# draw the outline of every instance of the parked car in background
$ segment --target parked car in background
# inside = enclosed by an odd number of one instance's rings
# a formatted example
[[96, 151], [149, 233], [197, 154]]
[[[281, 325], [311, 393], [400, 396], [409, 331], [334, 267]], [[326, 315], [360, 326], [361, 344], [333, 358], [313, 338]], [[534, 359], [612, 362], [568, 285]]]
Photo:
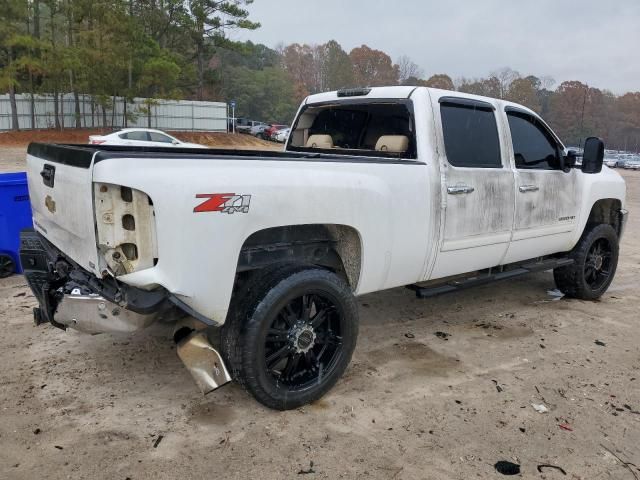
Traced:
[[615, 157], [605, 157], [604, 159], [604, 163], [607, 167], [614, 168], [618, 167], [618, 164], [619, 160]]
[[276, 132], [282, 129], [287, 128], [290, 126], [288, 125], [274, 124], [270, 124], [268, 128], [264, 130], [263, 135], [262, 133], [262, 138], [266, 140], [272, 140], [275, 138], [273, 138]]
[[623, 168], [625, 169], [636, 170], [640, 170], [640, 158], [636, 157], [625, 161]]
[[237, 133], [244, 133], [249, 134], [254, 127], [258, 127], [263, 125], [267, 125], [262, 122], [252, 120], [242, 119], [238, 119], [236, 123], [236, 129], [235, 129]]
[[93, 135], [89, 136], [89, 144], [96, 145], [116, 145], [139, 146], [155, 146], [189, 148], [207, 148], [206, 146], [193, 143], [184, 142], [160, 130], [141, 128], [130, 128], [117, 131], [107, 135]]
[[249, 134], [253, 136], [262, 138], [262, 135], [265, 130], [269, 127], [269, 125], [262, 123], [261, 124], [255, 125], [249, 130]]
[[281, 143], [285, 143], [288, 138], [289, 135], [291, 130], [290, 128], [285, 128], [280, 130], [279, 130], [273, 135], [273, 139], [277, 142]]

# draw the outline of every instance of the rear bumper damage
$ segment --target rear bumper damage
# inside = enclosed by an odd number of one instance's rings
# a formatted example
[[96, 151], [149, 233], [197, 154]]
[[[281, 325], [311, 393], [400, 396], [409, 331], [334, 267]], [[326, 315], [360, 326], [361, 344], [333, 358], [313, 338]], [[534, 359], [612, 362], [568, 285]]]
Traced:
[[117, 282], [114, 278], [99, 279], [76, 264], [38, 233], [32, 230], [26, 230], [21, 233], [20, 258], [25, 277], [39, 304], [34, 310], [34, 320], [37, 325], [48, 322], [57, 327], [64, 329], [68, 327], [89, 333], [118, 332], [131, 332], [144, 328], [158, 319], [173, 313], [167, 291], [161, 288], [151, 291], [142, 290]]
[[[185, 312], [178, 309], [167, 291], [162, 288], [149, 291], [125, 285], [112, 278], [99, 279], [76, 264], [38, 233], [32, 230], [26, 230], [21, 233], [20, 258], [27, 282], [39, 304], [33, 311], [35, 325], [49, 323], [64, 330], [71, 328], [90, 334], [107, 333], [131, 333], [145, 328], [158, 320], [175, 320], [185, 316]], [[175, 337], [179, 356], [203, 393], [208, 393], [230, 381], [230, 376], [218, 351], [209, 343], [206, 333], [201, 330], [208, 326], [195, 320], [189, 322], [181, 321], [181, 335]]]

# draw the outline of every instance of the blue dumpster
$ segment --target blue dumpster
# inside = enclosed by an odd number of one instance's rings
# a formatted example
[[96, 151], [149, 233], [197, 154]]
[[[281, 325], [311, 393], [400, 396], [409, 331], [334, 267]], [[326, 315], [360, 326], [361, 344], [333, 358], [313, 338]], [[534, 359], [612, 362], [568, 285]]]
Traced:
[[19, 260], [19, 235], [21, 230], [32, 227], [32, 216], [28, 192], [26, 172], [0, 174], [0, 279], [15, 273], [19, 273], [22, 271]]

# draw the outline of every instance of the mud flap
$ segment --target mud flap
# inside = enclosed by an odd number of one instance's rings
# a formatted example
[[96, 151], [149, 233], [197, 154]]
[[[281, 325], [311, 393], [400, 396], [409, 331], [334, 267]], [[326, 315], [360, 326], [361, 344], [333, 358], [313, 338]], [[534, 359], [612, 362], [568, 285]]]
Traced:
[[231, 381], [231, 377], [218, 351], [210, 344], [204, 331], [194, 331], [186, 337], [180, 340], [177, 344], [177, 352], [179, 357], [194, 379], [201, 391], [205, 394], [209, 393], [214, 390]]

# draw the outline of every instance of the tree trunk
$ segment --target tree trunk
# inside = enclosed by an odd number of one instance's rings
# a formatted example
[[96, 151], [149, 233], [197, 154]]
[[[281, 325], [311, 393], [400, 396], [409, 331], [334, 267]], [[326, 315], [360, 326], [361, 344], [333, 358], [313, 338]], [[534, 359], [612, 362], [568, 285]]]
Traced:
[[33, 24], [33, 33], [35, 38], [38, 39], [40, 38], [40, 0], [33, 0], [33, 17], [34, 15]]
[[64, 130], [65, 126], [64, 101], [64, 93], [60, 93], [60, 104], [61, 130]]
[[112, 99], [112, 110], [111, 127], [113, 128], [115, 127], [116, 109], [116, 96], [117, 95], [113, 94]]
[[202, 101], [204, 97], [204, 78], [205, 62], [204, 41], [202, 38], [196, 43], [197, 51], [197, 77], [198, 82], [197, 91], [197, 100]]
[[59, 95], [57, 89], [57, 85], [54, 89], [54, 124], [56, 129], [60, 129], [59, 112]]
[[35, 109], [34, 86], [34, 81], [32, 72], [30, 70], [29, 74], [30, 96], [30, 117], [31, 123], [30, 128], [35, 129]]
[[14, 84], [9, 84], [9, 93], [11, 113], [12, 125], [12, 130], [19, 131], [19, 123], [17, 110], [17, 106], [15, 88]]
[[101, 106], [102, 110], [103, 122], [103, 128], [107, 129], [107, 122], [106, 107], [103, 103]]
[[81, 128], [81, 123], [80, 102], [79, 95], [77, 90], [74, 86], [73, 92], [75, 105], [75, 127], [77, 128]]
[[30, 95], [30, 109], [31, 125], [31, 129], [36, 129], [36, 125], [35, 104], [35, 97], [32, 89], [32, 91]]

